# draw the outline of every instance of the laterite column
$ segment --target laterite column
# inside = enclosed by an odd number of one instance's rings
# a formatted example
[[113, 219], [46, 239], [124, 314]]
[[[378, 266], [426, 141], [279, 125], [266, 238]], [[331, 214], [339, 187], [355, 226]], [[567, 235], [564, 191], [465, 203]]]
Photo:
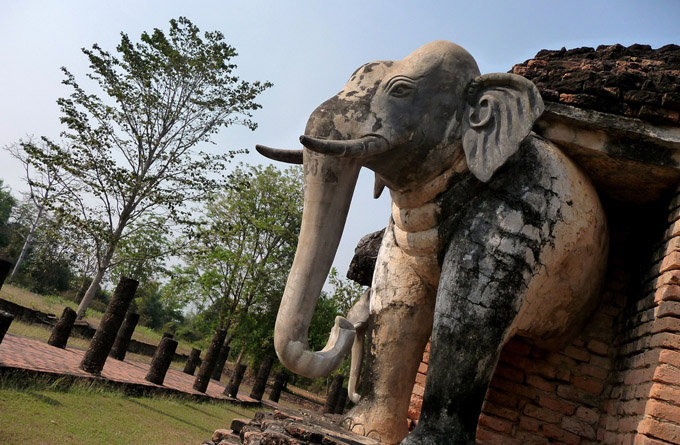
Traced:
[[212, 374], [212, 379], [220, 381], [230, 350], [230, 347], [226, 344], [221, 347], [219, 356]]
[[338, 398], [343, 385], [344, 376], [340, 375], [335, 375], [331, 384], [323, 410], [324, 413], [333, 413], [338, 402]]
[[166, 374], [176, 350], [178, 343], [177, 341], [169, 337], [161, 338], [161, 341], [156, 349], [148, 372], [145, 378], [145, 380], [158, 385], [162, 385], [164, 381]]
[[201, 350], [196, 348], [192, 348], [192, 350], [183, 370], [184, 373], [191, 375], [193, 375], [197, 366], [201, 364], [200, 354]]
[[72, 309], [68, 307], [65, 307], [61, 317], [54, 327], [48, 342], [49, 345], [60, 348], [65, 348], [71, 333], [74, 324], [78, 314]]
[[102, 318], [99, 326], [80, 364], [80, 368], [88, 372], [95, 374], [100, 374], [103, 368], [108, 355], [112, 347], [119, 329], [136, 292], [139, 282], [126, 277], [122, 277], [119, 282], [115, 290], [111, 301], [108, 306], [106, 311]]
[[274, 362], [274, 357], [270, 355], [265, 358], [260, 367], [253, 387], [250, 396], [252, 398], [259, 401], [261, 400], [265, 391], [266, 385], [272, 366]]
[[137, 313], [128, 312], [123, 321], [122, 325], [118, 331], [117, 335], [109, 356], [115, 359], [122, 361], [124, 360], [133, 334], [140, 317], [141, 316]]
[[242, 364], [238, 364], [230, 380], [229, 385], [225, 389], [224, 394], [233, 398], [237, 398], [239, 388], [246, 370], [247, 365]]
[[279, 402], [281, 392], [289, 376], [284, 372], [280, 372], [275, 375], [274, 383], [269, 396], [269, 400], [275, 402]]
[[8, 261], [0, 259], [0, 289], [1, 289], [7, 276], [12, 268], [13, 264]]
[[219, 329], [215, 332], [210, 345], [201, 364], [193, 386], [194, 389], [200, 392], [206, 392], [209, 382], [211, 376], [215, 366], [222, 346], [225, 340], [227, 333], [226, 329]]

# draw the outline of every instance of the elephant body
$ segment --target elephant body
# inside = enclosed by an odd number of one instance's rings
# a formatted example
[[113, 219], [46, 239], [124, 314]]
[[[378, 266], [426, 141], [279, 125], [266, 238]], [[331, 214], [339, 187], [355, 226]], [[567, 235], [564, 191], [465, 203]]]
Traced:
[[[357, 70], [340, 93], [322, 104], [310, 117], [303, 141], [306, 186], [303, 222], [298, 249], [281, 305], [275, 335], [276, 350], [283, 364], [304, 375], [319, 376], [337, 366], [352, 346], [355, 335], [367, 324], [365, 315], [352, 314], [349, 321], [339, 316], [326, 348], [318, 352], [310, 351], [306, 340], [308, 321], [335, 252], [359, 168], [365, 166], [376, 172], [376, 196], [387, 185], [393, 201], [392, 214], [379, 251], [369, 301], [358, 305], [370, 311], [366, 392], [360, 397], [353, 393], [356, 382], [350, 378], [350, 396], [358, 403], [344, 422], [349, 429], [387, 443], [442, 444], [473, 442], [481, 405], [503, 344], [512, 336], [521, 335], [544, 347], [557, 347], [569, 340], [594, 308], [605, 271], [608, 247], [607, 225], [598, 196], [588, 178], [556, 147], [532, 133], [530, 128], [544, 107], [535, 86], [517, 75], [495, 74], [480, 76], [473, 59], [461, 48], [448, 42], [432, 42], [401, 61], [370, 63]], [[406, 417], [411, 391], [425, 345], [431, 336], [431, 354], [420, 420], [416, 429], [408, 436]], [[360, 341], [354, 341], [354, 354], [361, 354]], [[358, 370], [353, 356], [353, 374]]]

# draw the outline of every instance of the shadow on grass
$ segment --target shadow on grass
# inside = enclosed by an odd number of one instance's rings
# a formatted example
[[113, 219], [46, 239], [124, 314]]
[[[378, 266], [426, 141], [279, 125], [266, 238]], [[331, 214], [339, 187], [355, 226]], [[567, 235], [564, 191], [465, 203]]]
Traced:
[[130, 399], [129, 401], [138, 405], [144, 408], [182, 423], [192, 427], [200, 431], [205, 431], [211, 434], [211, 431], [199, 425], [189, 422], [184, 419], [155, 408], [148, 405], [137, 400]]
[[64, 405], [60, 402], [50, 397], [46, 396], [42, 394], [38, 394], [32, 391], [24, 391], [25, 394], [41, 402], [51, 406], [62, 406]]
[[[222, 419], [222, 417], [217, 415], [198, 408], [189, 404], [185, 404], [184, 407], [191, 409], [200, 413], [206, 416], [212, 417], [218, 419]], [[242, 413], [226, 405], [222, 405], [226, 410], [231, 412], [237, 415], [238, 416], [242, 416]]]

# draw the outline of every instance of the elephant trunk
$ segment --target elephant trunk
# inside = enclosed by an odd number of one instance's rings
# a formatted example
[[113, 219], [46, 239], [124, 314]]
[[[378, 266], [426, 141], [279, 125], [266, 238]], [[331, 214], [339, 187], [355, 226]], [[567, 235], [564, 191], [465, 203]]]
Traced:
[[355, 334], [354, 325], [342, 317], [337, 317], [326, 346], [320, 351], [311, 351], [308, 342], [308, 330], [314, 310], [335, 255], [343, 230], [360, 167], [355, 158], [340, 158], [318, 154], [306, 149], [304, 155], [305, 187], [303, 217], [297, 249], [277, 316], [274, 335], [275, 349], [282, 364], [295, 373], [312, 378], [328, 375], [340, 365], [352, 346]]

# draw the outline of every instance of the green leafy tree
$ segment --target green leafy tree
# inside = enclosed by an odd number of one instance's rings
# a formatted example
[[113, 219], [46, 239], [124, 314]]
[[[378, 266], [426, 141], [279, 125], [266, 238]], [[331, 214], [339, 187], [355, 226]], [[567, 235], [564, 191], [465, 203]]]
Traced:
[[4, 247], [8, 245], [9, 241], [8, 224], [12, 209], [16, 205], [16, 200], [12, 195], [10, 191], [6, 189], [2, 179], [0, 179], [0, 247]]
[[[37, 142], [30, 138], [26, 141], [20, 140], [19, 142], [5, 146], [4, 150], [21, 163], [24, 173], [24, 180], [28, 187], [27, 200], [35, 209], [32, 213], [31, 220], [25, 235], [12, 272], [8, 280], [11, 283], [16, 277], [31, 247], [39, 227], [51, 206], [60, 195], [64, 193], [70, 181], [69, 175], [53, 164], [44, 164], [29, 155], [30, 150], [37, 148], [49, 158], [53, 144], [41, 140]], [[69, 152], [69, 147], [62, 147], [62, 152]], [[27, 152], [25, 147], [29, 147]]]
[[204, 219], [193, 234], [192, 242], [186, 245], [183, 267], [175, 269], [171, 286], [195, 307], [202, 323], [228, 330], [230, 339], [241, 328], [240, 332], [254, 332], [249, 327], [256, 324], [255, 314], [276, 312], [294, 255], [302, 217], [303, 187], [301, 169], [293, 168], [283, 171], [270, 166], [246, 167], [240, 164], [231, 175], [231, 187], [206, 205]]
[[78, 314], [82, 315], [111, 264], [117, 248], [127, 235], [127, 229], [145, 215], [155, 213], [164, 217], [168, 224], [181, 224], [191, 222], [185, 203], [205, 198], [225, 185], [222, 173], [232, 153], [213, 154], [195, 149], [200, 142], [208, 142], [221, 127], [239, 123], [255, 130], [251, 112], [261, 107], [253, 100], [271, 84], [241, 81], [234, 73], [233, 59], [237, 54], [218, 31], [202, 33], [186, 17], [171, 21], [167, 35], [159, 29], [141, 35], [139, 43], [135, 43], [123, 32], [115, 55], [94, 44], [91, 49], [82, 49], [90, 63], [89, 78], [99, 86], [98, 93], [88, 93], [66, 67], [64, 84], [72, 89], [71, 96], [57, 100], [62, 112], [61, 122], [68, 127], [64, 134], [70, 144], [69, 152], [54, 143], [48, 153], [36, 145], [26, 146], [28, 153], [45, 165], [53, 165], [68, 172], [75, 178], [56, 207], [68, 222], [93, 239], [96, 273], [78, 309]]

